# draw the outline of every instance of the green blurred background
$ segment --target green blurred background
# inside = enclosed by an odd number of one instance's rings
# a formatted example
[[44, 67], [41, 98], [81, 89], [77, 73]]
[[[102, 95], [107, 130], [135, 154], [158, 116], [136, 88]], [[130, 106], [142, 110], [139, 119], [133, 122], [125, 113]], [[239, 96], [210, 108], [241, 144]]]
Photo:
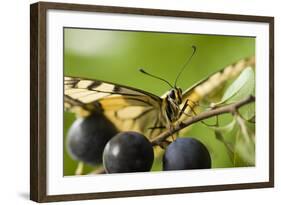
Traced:
[[[155, 94], [160, 96], [169, 89], [166, 84], [141, 74], [137, 68], [144, 68], [148, 71], [154, 74], [162, 77], [173, 84], [176, 76], [180, 68], [192, 51], [191, 45], [197, 46], [197, 51], [191, 62], [182, 75], [178, 82], [178, 86], [184, 90], [199, 80], [220, 69], [242, 58], [250, 56], [255, 54], [255, 38], [251, 37], [224, 36], [216, 35], [204, 35], [146, 32], [119, 31], [69, 28], [64, 28], [64, 75], [92, 78], [135, 87]], [[232, 167], [231, 161], [224, 146], [220, 141], [216, 140], [214, 134], [205, 126], [200, 123], [196, 123], [189, 131], [187, 135], [195, 137], [205, 144], [210, 152], [212, 160], [212, 168]], [[64, 175], [74, 175], [78, 162], [71, 159], [64, 146], [64, 148]], [[64, 145], [66, 134], [71, 124], [75, 119], [74, 114], [65, 112], [64, 115]], [[154, 163], [152, 170], [161, 170], [161, 159], [157, 159]], [[89, 172], [94, 168], [86, 165], [84, 172]]]

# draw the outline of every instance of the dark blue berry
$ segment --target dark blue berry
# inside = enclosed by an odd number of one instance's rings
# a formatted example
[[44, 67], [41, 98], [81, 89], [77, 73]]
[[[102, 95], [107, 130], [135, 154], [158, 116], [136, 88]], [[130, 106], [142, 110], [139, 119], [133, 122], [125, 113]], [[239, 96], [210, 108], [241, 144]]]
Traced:
[[178, 138], [167, 147], [163, 158], [163, 170], [179, 170], [200, 169], [204, 169], [211, 168], [211, 160], [210, 155], [206, 147], [199, 141], [195, 139], [191, 138]]
[[117, 173], [138, 172], [143, 172], [150, 171], [154, 158], [154, 154], [152, 145], [148, 139], [140, 133], [134, 132], [121, 132], [112, 138], [107, 144], [104, 150], [103, 157], [103, 161], [104, 167], [107, 173]]
[[67, 145], [68, 151], [72, 157], [77, 160], [82, 161], [89, 164], [94, 165], [102, 163], [102, 154], [105, 146], [108, 141], [118, 132], [114, 125], [101, 113], [95, 113], [90, 116], [85, 118], [80, 118], [75, 121], [72, 125], [68, 132], [67, 139]]

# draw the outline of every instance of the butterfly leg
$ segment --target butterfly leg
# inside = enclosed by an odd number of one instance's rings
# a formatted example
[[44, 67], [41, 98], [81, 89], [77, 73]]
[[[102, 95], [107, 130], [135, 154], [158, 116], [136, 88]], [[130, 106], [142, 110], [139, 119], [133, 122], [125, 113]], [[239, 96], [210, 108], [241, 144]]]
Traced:
[[187, 99], [184, 104], [184, 105], [179, 114], [179, 118], [180, 118], [188, 106], [188, 101], [190, 100]]
[[179, 119], [182, 115], [183, 114], [189, 117], [192, 117], [192, 115], [185, 113], [186, 108], [188, 107], [193, 108], [188, 104], [189, 100], [191, 102], [193, 101], [191, 101], [188, 99], [187, 99], [184, 104], [184, 105], [181, 110], [179, 114]]
[[[189, 117], [191, 117], [193, 116], [188, 114], [184, 112], [187, 108], [188, 107], [189, 107], [191, 111], [193, 114], [193, 115], [197, 115], [196, 111], [194, 109], [192, 105], [191, 107], [188, 103], [189, 101], [193, 103], [196, 107], [197, 104], [199, 107], [199, 104], [188, 99], [185, 102], [185, 103], [182, 109], [181, 109], [179, 117], [183, 116], [181, 115], [184, 114]], [[214, 126], [212, 127], [218, 126], [219, 123], [218, 116], [216, 116], [216, 123], [211, 125], [207, 123], [206, 124], [203, 120], [201, 121], [200, 122], [207, 126]]]

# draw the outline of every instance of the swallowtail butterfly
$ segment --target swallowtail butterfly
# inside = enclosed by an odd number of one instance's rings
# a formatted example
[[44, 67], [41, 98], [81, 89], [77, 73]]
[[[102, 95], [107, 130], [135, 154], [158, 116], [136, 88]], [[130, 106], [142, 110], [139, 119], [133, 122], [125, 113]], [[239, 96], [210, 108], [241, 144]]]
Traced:
[[[120, 131], [137, 131], [152, 139], [158, 135], [164, 129], [168, 129], [174, 123], [176, 123], [188, 117], [192, 110], [197, 106], [199, 102], [218, 90], [230, 79], [238, 75], [245, 68], [255, 66], [255, 57], [250, 57], [241, 60], [226, 67], [202, 80], [184, 91], [177, 87], [170, 84], [171, 90], [160, 97], [151, 93], [139, 89], [117, 84], [94, 79], [89, 79], [77, 77], [64, 77], [64, 106], [66, 111], [74, 112], [77, 116], [81, 117], [89, 115], [95, 112], [103, 113]], [[144, 73], [153, 77], [160, 78], [141, 70]]]

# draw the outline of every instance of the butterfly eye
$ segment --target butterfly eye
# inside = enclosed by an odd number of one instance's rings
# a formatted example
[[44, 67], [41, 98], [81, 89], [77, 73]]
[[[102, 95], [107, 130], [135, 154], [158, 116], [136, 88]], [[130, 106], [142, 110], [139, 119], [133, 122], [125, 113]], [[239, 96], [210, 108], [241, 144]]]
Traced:
[[173, 91], [172, 89], [169, 94], [168, 94], [170, 98], [175, 99], [176, 98], [175, 93], [174, 89]]

